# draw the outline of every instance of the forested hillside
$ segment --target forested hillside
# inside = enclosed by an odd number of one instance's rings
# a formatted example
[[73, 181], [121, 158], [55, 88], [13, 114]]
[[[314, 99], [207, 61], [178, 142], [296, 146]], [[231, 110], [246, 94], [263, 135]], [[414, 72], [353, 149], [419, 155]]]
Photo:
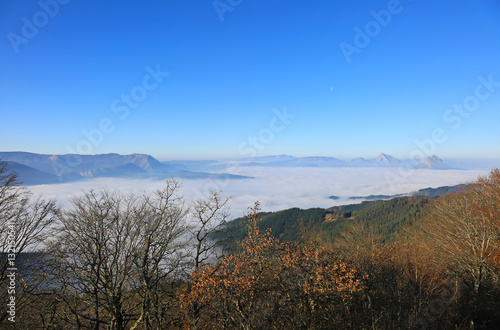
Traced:
[[[333, 207], [329, 209], [315, 208], [305, 210], [296, 208], [275, 212], [260, 213], [261, 221], [257, 224], [261, 230], [270, 230], [271, 234], [282, 242], [298, 242], [305, 231], [321, 233], [329, 241], [334, 241], [341, 231], [353, 224], [360, 224], [371, 228], [372, 232], [380, 235], [382, 241], [394, 240], [396, 236], [406, 226], [410, 226], [424, 215], [426, 207], [431, 200], [426, 197], [400, 197], [389, 200], [364, 202], [355, 204]], [[215, 239], [223, 241], [228, 250], [232, 251], [247, 234], [247, 228], [245, 218], [239, 218], [228, 223], [223, 230], [215, 234]]]
[[368, 202], [348, 206], [334, 207], [326, 212], [332, 212], [333, 218], [339, 220], [323, 223], [322, 230], [331, 238], [333, 239], [338, 235], [340, 230], [344, 229], [349, 225], [357, 223], [371, 228], [372, 232], [380, 235], [382, 241], [390, 241], [395, 239], [396, 235], [402, 231], [405, 226], [410, 226], [424, 215], [430, 200], [425, 197], [400, 197], [384, 201]]

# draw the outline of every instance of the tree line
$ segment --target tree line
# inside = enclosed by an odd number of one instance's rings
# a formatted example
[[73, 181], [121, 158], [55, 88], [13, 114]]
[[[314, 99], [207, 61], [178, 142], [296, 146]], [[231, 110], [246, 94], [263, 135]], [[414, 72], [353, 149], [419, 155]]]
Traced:
[[[316, 226], [308, 226], [306, 221], [301, 223], [297, 240], [280, 241], [271, 230], [261, 227], [261, 214], [258, 202], [250, 208], [245, 221], [246, 235], [238, 239], [238, 248], [227, 252], [216, 238], [229, 218], [229, 198], [214, 190], [207, 197], [188, 206], [179, 194], [180, 182], [168, 179], [164, 187], [150, 194], [125, 194], [110, 190], [83, 192], [72, 199], [70, 208], [61, 210], [55, 201], [32, 197], [28, 190], [20, 185], [16, 174], [8, 172], [5, 163], [0, 163], [0, 241], [2, 245], [0, 298], [4, 307], [0, 312], [1, 328], [32, 329], [207, 329], [241, 328], [246, 329], [387, 329], [498, 328], [500, 323], [500, 172], [497, 168], [459, 192], [428, 201], [416, 200], [419, 212], [424, 205], [426, 214], [402, 225], [394, 239], [388, 240], [369, 222], [349, 219], [334, 241]], [[9, 270], [12, 266], [8, 251], [12, 238], [12, 223], [15, 236], [16, 289], [14, 295], [9, 293]], [[8, 306], [11, 296], [15, 296], [15, 323], [11, 321]], [[279, 226], [283, 226], [281, 216], [298, 214], [296, 209], [280, 214]], [[320, 211], [311, 210], [311, 216]]]

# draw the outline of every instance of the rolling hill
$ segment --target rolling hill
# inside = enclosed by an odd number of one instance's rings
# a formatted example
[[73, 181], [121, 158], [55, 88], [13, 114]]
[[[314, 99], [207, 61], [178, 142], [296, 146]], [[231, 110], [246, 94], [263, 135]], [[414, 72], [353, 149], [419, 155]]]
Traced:
[[[261, 230], [271, 230], [273, 236], [284, 242], [289, 241], [299, 241], [303, 230], [311, 230], [315, 232], [321, 232], [327, 240], [334, 241], [341, 231], [346, 229], [351, 224], [361, 224], [368, 228], [384, 242], [391, 241], [402, 231], [405, 226], [410, 226], [418, 219], [425, 215], [427, 206], [435, 197], [457, 192], [463, 189], [463, 185], [421, 189], [410, 194], [390, 196], [375, 196], [377, 200], [370, 200], [359, 203], [332, 207], [327, 209], [319, 208], [303, 209], [295, 208], [274, 212], [260, 212], [261, 221], [257, 224]], [[238, 218], [229, 222], [222, 231], [216, 234], [214, 238], [220, 240], [228, 251], [236, 249], [239, 241], [247, 235], [246, 218]]]

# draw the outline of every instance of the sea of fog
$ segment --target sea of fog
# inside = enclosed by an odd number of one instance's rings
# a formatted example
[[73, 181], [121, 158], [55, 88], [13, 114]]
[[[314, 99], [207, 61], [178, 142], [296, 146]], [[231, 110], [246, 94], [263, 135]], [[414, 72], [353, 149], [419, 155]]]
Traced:
[[[194, 200], [205, 198], [210, 189], [222, 190], [224, 196], [233, 196], [230, 205], [232, 218], [241, 217], [254, 202], [260, 201], [262, 211], [275, 211], [295, 207], [305, 208], [320, 207], [324, 208], [338, 205], [358, 203], [362, 200], [348, 200], [350, 196], [391, 195], [410, 192], [429, 187], [437, 187], [447, 185], [453, 185], [475, 181], [479, 176], [488, 174], [489, 170], [408, 170], [402, 171], [397, 168], [286, 168], [264, 167], [232, 167], [223, 172], [254, 177], [252, 179], [224, 180], [201, 179], [195, 180], [181, 180], [182, 186], [180, 192], [188, 203]], [[165, 180], [141, 180], [102, 178], [82, 182], [32, 186], [28, 187], [34, 194], [56, 199], [64, 207], [70, 206], [70, 198], [83, 190], [116, 189], [126, 193], [130, 192], [139, 193], [148, 192], [165, 187]], [[328, 199], [333, 195], [341, 198], [337, 200]]]

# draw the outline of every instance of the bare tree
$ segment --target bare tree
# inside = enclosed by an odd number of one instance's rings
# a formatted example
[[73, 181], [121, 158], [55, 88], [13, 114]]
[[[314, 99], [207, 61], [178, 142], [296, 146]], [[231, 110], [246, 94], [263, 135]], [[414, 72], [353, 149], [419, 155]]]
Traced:
[[[110, 325], [111, 329], [123, 329], [132, 316], [134, 304], [130, 280], [134, 270], [134, 254], [137, 243], [135, 239], [135, 228], [133, 222], [133, 215], [136, 204], [135, 195], [124, 196], [110, 191], [94, 192], [96, 191], [84, 192], [82, 196], [72, 198], [73, 209], [62, 213], [60, 219], [61, 223], [60, 234], [51, 251], [55, 259], [59, 261], [58, 274], [66, 279], [65, 287], [69, 289], [69, 295], [65, 296], [68, 307], [77, 317], [75, 321], [81, 327], [81, 321], [91, 325], [96, 329], [100, 328], [101, 323]], [[68, 301], [79, 294], [82, 301]]]
[[168, 282], [187, 261], [186, 241], [184, 237], [186, 232], [186, 213], [182, 196], [177, 195], [180, 184], [174, 180], [168, 180], [165, 188], [150, 195], [137, 196], [108, 191], [97, 192], [93, 191], [83, 192], [82, 196], [73, 198], [73, 208], [60, 216], [61, 228], [57, 240], [52, 246], [53, 257], [57, 265], [56, 270], [65, 282], [58, 285], [67, 289], [61, 297], [74, 316], [71, 322], [78, 327], [92, 327], [97, 329], [105, 325], [112, 329], [135, 328], [142, 325], [145, 329], [163, 328], [165, 324], [165, 309], [168, 304], [163, 289]]
[[[192, 252], [193, 265], [195, 272], [204, 263], [215, 255], [215, 250], [220, 247], [218, 240], [213, 237], [224, 226], [229, 215], [229, 208], [228, 203], [230, 198], [223, 198], [221, 191], [211, 190], [209, 193], [208, 199], [204, 200], [200, 199], [193, 202], [193, 207], [191, 214], [193, 221], [190, 230], [192, 242], [191, 246]], [[202, 307], [198, 302], [194, 302], [192, 307], [193, 327], [197, 328]]]
[[[4, 288], [11, 287], [6, 283], [15, 277], [16, 287], [12, 289], [0, 291], [1, 302], [6, 302], [10, 295], [16, 299], [16, 312], [18, 313], [22, 310], [30, 295], [34, 294], [40, 286], [42, 274], [38, 272], [39, 268], [34, 266], [38, 263], [32, 259], [40, 258], [39, 254], [36, 256], [32, 253], [39, 250], [44, 246], [40, 245], [48, 238], [48, 229], [55, 221], [59, 210], [54, 200], [46, 200], [42, 198], [31, 199], [31, 194], [26, 188], [22, 186], [17, 174], [7, 169], [7, 163], [0, 161], [0, 247], [2, 254], [0, 260], [0, 286]], [[2, 309], [0, 316], [0, 322], [13, 314], [7, 314], [7, 309]], [[28, 256], [26, 252], [32, 252]], [[29, 268], [27, 264], [32, 264]]]
[[154, 319], [157, 329], [164, 328], [166, 321], [164, 315], [172, 299], [164, 299], [166, 294], [164, 288], [169, 280], [175, 277], [176, 273], [185, 266], [187, 254], [185, 236], [187, 228], [185, 220], [187, 212], [184, 206], [184, 200], [177, 192], [181, 186], [179, 182], [173, 179], [167, 181], [165, 187], [161, 190], [156, 190], [152, 196], [144, 195], [134, 213], [134, 222], [137, 227], [136, 236], [137, 243], [135, 252], [134, 261], [139, 273], [139, 279], [138, 292], [142, 300], [140, 316], [135, 323], [132, 329], [142, 324], [145, 329], [152, 329]]
[[225, 198], [220, 191], [211, 190], [207, 200], [198, 200], [194, 202], [192, 213], [194, 221], [191, 233], [194, 238], [194, 252], [193, 256], [195, 269], [214, 255], [214, 250], [218, 247], [219, 243], [213, 236], [216, 233], [226, 224], [227, 219], [229, 216], [229, 207], [228, 205], [230, 197]]
[[475, 183], [466, 187], [464, 192], [445, 196], [438, 199], [431, 208], [429, 217], [424, 227], [428, 235], [430, 244], [434, 246], [440, 257], [440, 261], [448, 263], [451, 269], [456, 275], [465, 279], [465, 283], [469, 283], [471, 293], [470, 327], [474, 329], [474, 322], [478, 317], [478, 312], [485, 303], [484, 297], [481, 293], [485, 285], [498, 280], [500, 245], [500, 171], [496, 169], [491, 172], [489, 176], [481, 178]]

